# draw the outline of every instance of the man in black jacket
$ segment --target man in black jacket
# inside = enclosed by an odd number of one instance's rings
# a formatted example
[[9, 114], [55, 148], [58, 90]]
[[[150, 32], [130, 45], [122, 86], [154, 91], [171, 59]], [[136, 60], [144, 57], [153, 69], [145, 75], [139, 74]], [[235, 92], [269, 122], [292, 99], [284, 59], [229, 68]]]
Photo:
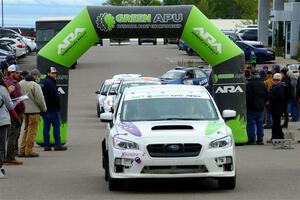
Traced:
[[54, 146], [54, 150], [57, 151], [62, 151], [67, 150], [67, 147], [61, 145], [60, 132], [60, 105], [57, 86], [56, 83], [57, 71], [55, 67], [49, 67], [47, 77], [43, 80], [41, 81], [41, 85], [46, 104], [48, 110], [44, 113], [42, 113], [44, 124], [43, 134], [44, 138], [44, 150], [47, 151], [51, 151], [50, 142], [50, 136], [49, 134], [50, 128], [51, 123], [53, 127], [53, 133], [55, 142]]
[[248, 140], [248, 144], [255, 144], [263, 145], [264, 130], [263, 129], [263, 113], [265, 104], [267, 97], [267, 90], [262, 79], [260, 78], [259, 78], [254, 72], [248, 80], [247, 78], [246, 87], [246, 92], [247, 114], [247, 128]]

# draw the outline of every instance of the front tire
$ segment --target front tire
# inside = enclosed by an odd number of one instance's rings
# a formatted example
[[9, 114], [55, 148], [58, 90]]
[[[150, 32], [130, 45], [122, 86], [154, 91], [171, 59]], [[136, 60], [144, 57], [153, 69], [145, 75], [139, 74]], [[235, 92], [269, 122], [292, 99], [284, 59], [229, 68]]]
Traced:
[[235, 188], [236, 184], [236, 176], [232, 177], [226, 177], [218, 178], [218, 184], [220, 189], [225, 190], [231, 190]]

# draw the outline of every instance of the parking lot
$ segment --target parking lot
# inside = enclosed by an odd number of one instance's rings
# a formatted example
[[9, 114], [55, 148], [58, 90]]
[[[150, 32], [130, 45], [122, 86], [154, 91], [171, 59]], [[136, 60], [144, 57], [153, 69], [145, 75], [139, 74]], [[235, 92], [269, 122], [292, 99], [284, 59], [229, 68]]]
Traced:
[[[179, 62], [191, 60], [199, 61], [197, 56], [189, 56], [184, 52], [178, 51], [176, 45], [156, 46], [146, 44], [141, 46], [131, 46], [127, 45], [115, 46], [94, 47], [78, 60], [77, 68], [70, 71], [70, 82], [68, 114], [69, 128], [68, 133], [67, 152], [44, 152], [42, 148], [37, 147], [37, 152], [41, 154], [39, 158], [25, 158], [23, 166], [6, 166], [7, 172], [7, 178], [0, 181], [0, 199], [6, 200], [27, 199], [129, 199], [215, 199], [228, 199], [232, 200], [249, 199], [259, 200], [264, 199], [299, 199], [300, 177], [300, 161], [299, 157], [300, 149], [298, 144], [294, 145], [294, 149], [286, 150], [280, 149], [276, 150], [269, 144], [262, 146], [254, 145], [236, 147], [237, 161], [237, 185], [235, 190], [228, 191], [218, 190], [216, 182], [212, 180], [155, 180], [139, 182], [131, 181], [126, 184], [125, 191], [117, 192], [110, 192], [104, 178], [104, 172], [101, 161], [101, 142], [105, 134], [107, 124], [101, 123], [96, 114], [96, 99], [95, 91], [99, 89], [101, 83], [116, 74], [127, 73], [138, 73], [148, 76], [158, 76], [175, 66]], [[35, 65], [35, 54], [30, 54], [19, 63], [22, 69], [32, 69]], [[290, 122], [290, 131], [295, 132], [298, 140], [300, 123]], [[270, 130], [266, 130], [265, 140], [270, 139]]]

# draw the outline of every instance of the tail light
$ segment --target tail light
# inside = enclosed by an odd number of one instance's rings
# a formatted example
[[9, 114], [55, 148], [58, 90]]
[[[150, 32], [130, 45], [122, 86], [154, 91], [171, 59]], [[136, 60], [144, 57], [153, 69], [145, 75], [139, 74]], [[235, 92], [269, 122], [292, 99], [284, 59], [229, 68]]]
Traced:
[[17, 44], [17, 47], [20, 48], [24, 48], [23, 44]]

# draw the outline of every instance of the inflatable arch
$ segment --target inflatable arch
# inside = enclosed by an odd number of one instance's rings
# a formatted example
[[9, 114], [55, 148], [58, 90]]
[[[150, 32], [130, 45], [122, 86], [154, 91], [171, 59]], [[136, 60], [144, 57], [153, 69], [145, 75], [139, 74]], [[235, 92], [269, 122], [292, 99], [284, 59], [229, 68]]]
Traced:
[[[49, 66], [53, 66], [58, 69], [59, 75], [57, 80], [61, 103], [61, 115], [62, 119], [61, 130], [62, 143], [66, 143], [67, 127], [68, 85], [68, 68], [83, 54], [101, 38], [156, 38], [175, 37], [180, 38], [184, 41], [207, 62], [213, 67], [212, 76], [214, 97], [220, 110], [229, 109], [237, 110], [237, 118], [226, 123], [232, 128], [236, 144], [247, 142], [246, 125], [245, 119], [246, 117], [245, 87], [244, 72], [244, 55], [243, 51], [209, 21], [194, 5], [186, 6], [151, 6], [129, 7], [101, 6], [87, 6], [63, 29], [45, 46], [38, 52], [37, 61], [39, 70], [44, 74]], [[40, 128], [36, 139], [37, 143], [43, 143], [42, 125]]]

